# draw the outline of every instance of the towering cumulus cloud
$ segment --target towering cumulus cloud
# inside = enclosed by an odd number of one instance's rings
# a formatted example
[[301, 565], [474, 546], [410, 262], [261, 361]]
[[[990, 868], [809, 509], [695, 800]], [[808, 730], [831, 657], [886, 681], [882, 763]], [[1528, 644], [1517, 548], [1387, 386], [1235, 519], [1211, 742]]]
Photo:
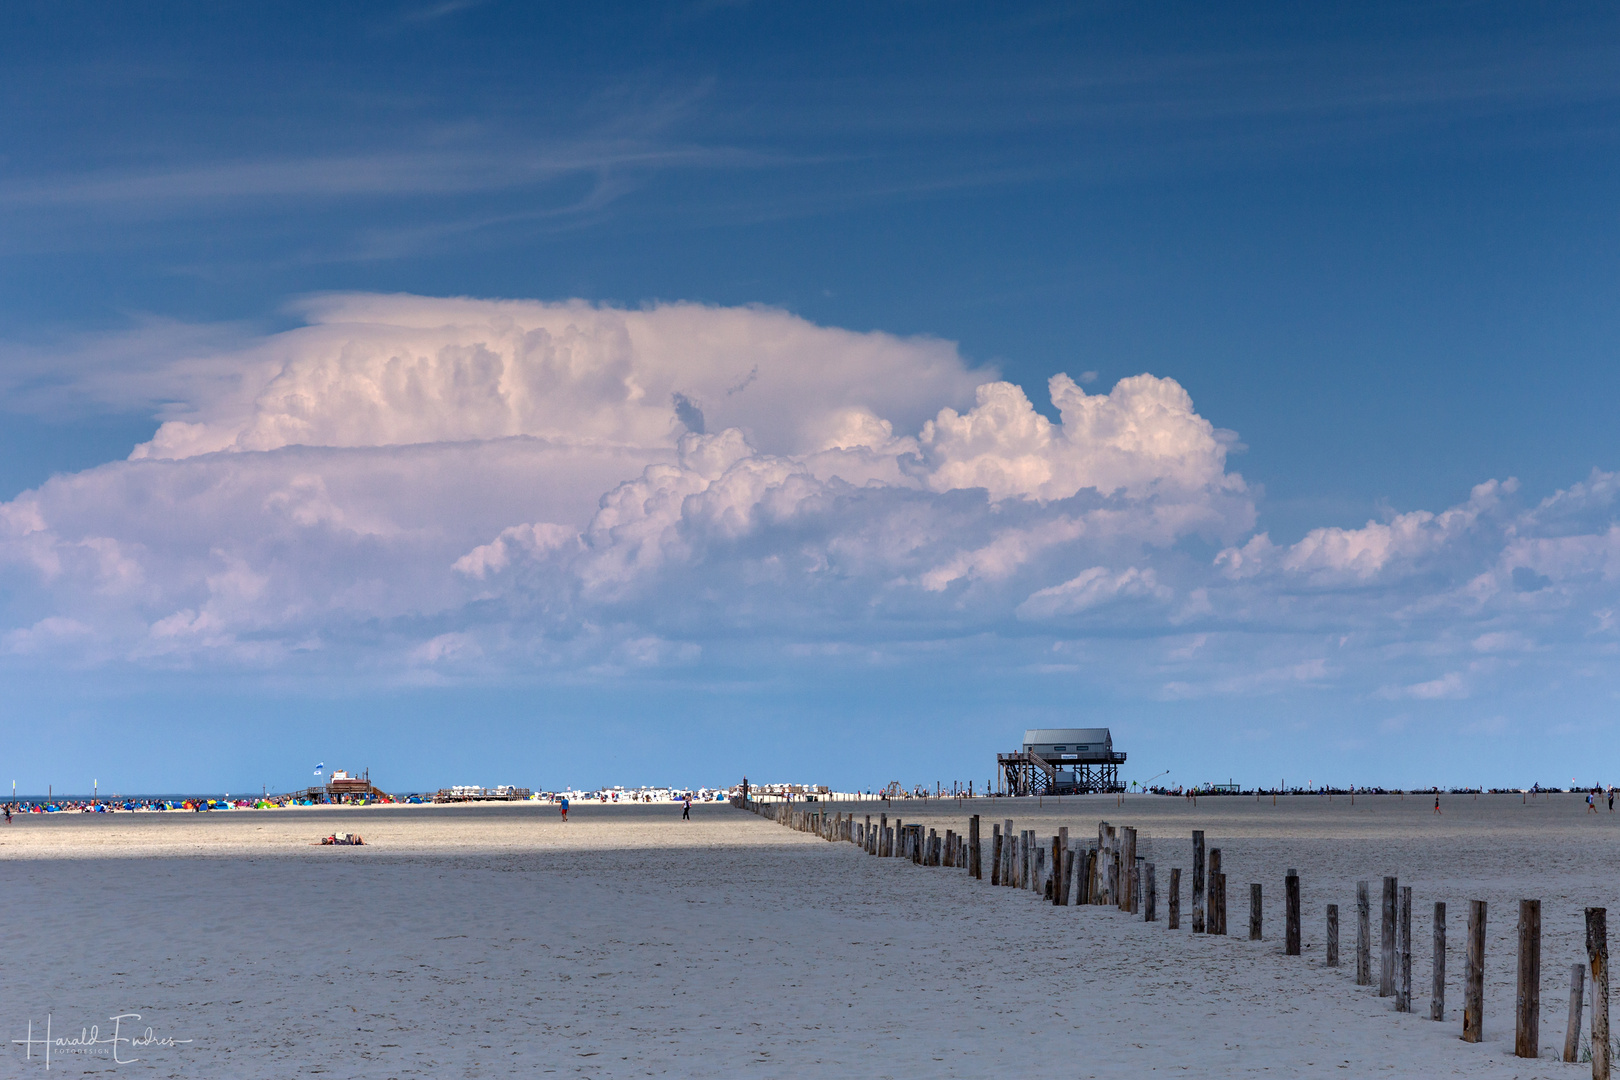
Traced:
[[[970, 368], [948, 342], [823, 328], [778, 310], [677, 304], [647, 308], [340, 295], [311, 305], [305, 325], [221, 355], [175, 361], [174, 385], [188, 388], [152, 438], [123, 460], [52, 480], [0, 507], [4, 655], [31, 664], [366, 670], [397, 678], [693, 664], [743, 648], [753, 657], [997, 646], [1006, 663], [1034, 668], [1090, 639], [1130, 638], [1139, 668], [1106, 673], [1172, 696], [1330, 683], [1362, 669], [1366, 692], [1387, 698], [1466, 695], [1551, 638], [1588, 641], [1614, 634], [1615, 482], [1605, 473], [1531, 508], [1517, 507], [1514, 483], [1484, 482], [1461, 507], [1312, 532], [1290, 545], [1257, 533], [1254, 494], [1227, 461], [1234, 437], [1205, 419], [1175, 380], [1142, 373], [1092, 395], [1062, 372], [1049, 379], [1050, 411], [992, 371]], [[1422, 642], [1422, 662], [1389, 665], [1405, 643]], [[1236, 648], [1260, 627], [1269, 636], [1262, 652]]]

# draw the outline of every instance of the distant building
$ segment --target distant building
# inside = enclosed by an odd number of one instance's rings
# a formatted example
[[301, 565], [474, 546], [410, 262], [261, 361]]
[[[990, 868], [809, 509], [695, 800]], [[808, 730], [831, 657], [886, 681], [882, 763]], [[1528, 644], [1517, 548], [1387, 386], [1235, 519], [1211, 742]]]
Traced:
[[1118, 766], [1126, 760], [1126, 753], [1114, 751], [1110, 731], [1106, 728], [1074, 728], [1070, 729], [1029, 729], [1025, 731], [1021, 751], [997, 756], [1008, 795], [1033, 795], [1108, 792], [1124, 790], [1118, 779]]

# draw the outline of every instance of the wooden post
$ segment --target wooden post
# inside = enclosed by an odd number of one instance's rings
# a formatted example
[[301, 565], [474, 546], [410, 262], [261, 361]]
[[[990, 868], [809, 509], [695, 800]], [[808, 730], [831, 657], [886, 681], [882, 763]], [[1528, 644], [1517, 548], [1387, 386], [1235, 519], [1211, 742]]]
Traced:
[[1123, 859], [1129, 876], [1125, 910], [1132, 914], [1140, 914], [1139, 896], [1140, 892], [1139, 863], [1137, 853], [1137, 828], [1131, 827], [1126, 832]]
[[1063, 884], [1063, 898], [1060, 902], [1065, 906], [1071, 906], [1074, 902], [1078, 891], [1076, 879], [1076, 853], [1072, 845], [1063, 852], [1062, 880]]
[[1215, 908], [1213, 880], [1216, 874], [1222, 874], [1222, 857], [1220, 848], [1211, 848], [1208, 852], [1208, 860], [1206, 876], [1210, 884], [1209, 889], [1210, 897], [1206, 899], [1206, 931], [1211, 934], [1226, 935], [1224, 901], [1224, 874], [1222, 881], [1221, 893], [1222, 907]]
[[1299, 878], [1294, 869], [1290, 868], [1285, 878], [1285, 955], [1301, 956], [1301, 930], [1300, 889]]
[[1583, 1005], [1583, 996], [1585, 973], [1585, 966], [1580, 963], [1571, 964], [1570, 973], [1571, 979], [1563, 1061], [1572, 1063], [1578, 1061]]
[[1064, 903], [1064, 889], [1065, 879], [1063, 875], [1064, 863], [1064, 834], [1068, 831], [1065, 827], [1058, 835], [1051, 838], [1051, 876], [1050, 901], [1055, 907]]
[[1070, 851], [1068, 826], [1063, 826], [1059, 828], [1058, 843], [1055, 852], [1055, 866], [1059, 874], [1058, 895], [1055, 899], [1055, 903], [1065, 906], [1069, 904], [1069, 869], [1068, 856]]
[[1606, 908], [1597, 907], [1585, 909], [1585, 942], [1592, 982], [1592, 1018], [1590, 1032], [1593, 1080], [1610, 1080], [1609, 995], [1608, 955], [1606, 932]]
[[1383, 878], [1381, 914], [1381, 939], [1379, 997], [1388, 997], [1394, 995], [1396, 978], [1396, 915], [1398, 886], [1396, 877], [1387, 876]]
[[1469, 912], [1464, 995], [1463, 1040], [1474, 1043], [1482, 1041], [1483, 980], [1484, 976], [1483, 968], [1487, 909], [1485, 901], [1472, 900]]
[[970, 817], [969, 830], [969, 850], [968, 854], [969, 872], [973, 878], [982, 880], [981, 842], [980, 831], [980, 816], [976, 814]]
[[1357, 898], [1358, 930], [1356, 959], [1357, 965], [1356, 986], [1371, 985], [1370, 947], [1370, 882], [1360, 881], [1357, 885]]
[[1249, 941], [1262, 941], [1262, 885], [1258, 883], [1251, 883], [1250, 894]]
[[1325, 967], [1339, 967], [1339, 910], [1337, 904], [1329, 904], [1326, 910], [1326, 950]]
[[1411, 887], [1401, 887], [1399, 893], [1399, 908], [1397, 934], [1397, 967], [1396, 1012], [1411, 1012], [1411, 992], [1412, 988], [1411, 969]]
[[1003, 839], [1000, 824], [993, 824], [992, 833], [991, 884], [997, 886], [1001, 884], [1001, 870]]
[[1181, 868], [1172, 868], [1170, 872], [1168, 907], [1168, 929], [1175, 930], [1180, 929], [1180, 888]]
[[1009, 827], [1003, 826], [1003, 844], [1000, 861], [1000, 873], [999, 884], [1004, 887], [1011, 887], [1012, 883], [1011, 872], [1016, 849], [1016, 838]]
[[1191, 932], [1195, 934], [1204, 933], [1206, 928], [1205, 907], [1205, 835], [1203, 830], [1194, 830], [1192, 834], [1193, 838], [1193, 858], [1191, 887], [1192, 909]]
[[1145, 865], [1145, 904], [1144, 921], [1152, 922], [1157, 920], [1156, 865], [1148, 861]]
[[1515, 1026], [1515, 1055], [1523, 1058], [1539, 1058], [1539, 964], [1541, 920], [1539, 900], [1520, 900], [1518, 934], [1519, 942]]
[[1434, 906], [1433, 934], [1432, 982], [1430, 1019], [1438, 1022], [1444, 1020], [1444, 1003], [1446, 960], [1446, 904], [1438, 901]]

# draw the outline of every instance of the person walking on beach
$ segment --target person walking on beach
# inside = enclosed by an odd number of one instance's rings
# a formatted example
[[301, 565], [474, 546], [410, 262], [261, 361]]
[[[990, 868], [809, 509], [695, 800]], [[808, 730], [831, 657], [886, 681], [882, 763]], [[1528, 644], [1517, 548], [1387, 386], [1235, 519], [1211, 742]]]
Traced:
[[1611, 786], [1608, 791], [1608, 809], [1611, 814], [1614, 810], [1614, 790]]
[[691, 796], [688, 792], [683, 799], [684, 806], [683, 811], [683, 820], [690, 820]]
[[1443, 814], [1440, 805], [1440, 798], [1438, 794], [1436, 794], [1433, 812], [1435, 814]]
[[569, 807], [569, 801], [566, 796], [562, 796], [560, 800], [561, 820], [566, 824]]
[[1595, 803], [1595, 789], [1586, 796], [1587, 811], [1590, 813], [1598, 813]]

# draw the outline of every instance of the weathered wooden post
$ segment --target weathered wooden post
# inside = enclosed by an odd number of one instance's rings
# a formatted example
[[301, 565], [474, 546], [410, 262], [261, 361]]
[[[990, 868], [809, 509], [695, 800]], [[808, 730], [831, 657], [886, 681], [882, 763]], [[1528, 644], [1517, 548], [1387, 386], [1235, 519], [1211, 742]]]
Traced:
[[1169, 885], [1168, 914], [1168, 928], [1172, 930], [1180, 929], [1180, 888], [1181, 868], [1172, 868], [1170, 872]]
[[1059, 906], [1063, 903], [1065, 879], [1063, 875], [1064, 865], [1064, 851], [1065, 847], [1063, 834], [1068, 831], [1064, 827], [1059, 835], [1052, 837], [1051, 845], [1052, 851], [1051, 873], [1052, 879], [1049, 895], [1050, 902], [1055, 906]]
[[980, 829], [980, 816], [976, 814], [970, 817], [969, 828], [969, 871], [972, 877], [982, 880], [981, 842]]
[[1119, 910], [1136, 914], [1136, 828], [1124, 827], [1122, 839], [1121, 863], [1123, 875], [1121, 894], [1117, 899]]
[[1339, 910], [1337, 904], [1329, 904], [1326, 910], [1326, 951], [1325, 966], [1332, 967], [1339, 967]]
[[1577, 962], [1571, 965], [1570, 972], [1571, 978], [1569, 1004], [1563, 1060], [1572, 1063], [1578, 1060], [1583, 1004], [1583, 993], [1585, 977], [1585, 965]]
[[1442, 901], [1434, 904], [1431, 1008], [1430, 1015], [1432, 1021], [1444, 1021], [1444, 1003], [1446, 960], [1446, 905]]
[[1262, 885], [1258, 883], [1251, 883], [1250, 892], [1249, 941], [1262, 941]]
[[1391, 996], [1395, 993], [1396, 971], [1396, 939], [1397, 877], [1387, 876], [1383, 878], [1381, 917], [1381, 939], [1379, 997]]
[[1285, 955], [1301, 956], [1301, 902], [1299, 877], [1294, 869], [1290, 868], [1285, 878]]
[[1145, 865], [1145, 904], [1144, 921], [1152, 922], [1157, 920], [1156, 865], [1148, 861]]
[[1206, 928], [1205, 905], [1205, 835], [1203, 830], [1193, 830], [1193, 858], [1191, 887], [1192, 907], [1192, 919], [1191, 932], [1195, 934], [1204, 933]]
[[1055, 866], [1060, 875], [1058, 895], [1054, 902], [1061, 905], [1067, 906], [1069, 899], [1069, 889], [1068, 856], [1070, 852], [1069, 835], [1069, 829], [1066, 825], [1059, 828], [1058, 845], [1055, 853], [1056, 861]]
[[1606, 932], [1606, 908], [1597, 907], [1585, 909], [1586, 936], [1585, 941], [1592, 982], [1592, 1017], [1590, 1035], [1593, 1080], [1610, 1080], [1609, 994], [1608, 954]]
[[1487, 909], [1485, 901], [1474, 900], [1470, 902], [1467, 940], [1463, 1022], [1463, 1041], [1477, 1043], [1482, 1040], [1483, 981], [1484, 977], [1483, 966]]
[[[1208, 862], [1206, 876], [1210, 883], [1210, 896], [1206, 901], [1206, 929], [1209, 934], [1226, 935], [1224, 874], [1222, 874], [1222, 854], [1220, 848], [1211, 848], [1208, 852]], [[1220, 895], [1221, 904], [1217, 907], [1214, 898], [1215, 894], [1213, 879], [1218, 874], [1222, 875]]]
[[1001, 885], [1002, 836], [1000, 824], [992, 824], [992, 833], [991, 885]]
[[1063, 854], [1064, 861], [1062, 874], [1063, 880], [1063, 898], [1061, 902], [1064, 906], [1072, 906], [1076, 901], [1078, 893], [1078, 883], [1076, 879], [1077, 867], [1076, 851], [1071, 844]]
[[1541, 921], [1539, 900], [1520, 900], [1518, 934], [1519, 955], [1518, 960], [1515, 1029], [1515, 1055], [1523, 1058], [1539, 1058], [1539, 962]]
[[1371, 985], [1370, 947], [1370, 882], [1361, 880], [1357, 885], [1357, 902], [1358, 924], [1356, 986]]
[[1400, 887], [1397, 937], [1398, 937], [1397, 953], [1398, 959], [1396, 997], [1396, 1012], [1411, 1012], [1411, 887]]

